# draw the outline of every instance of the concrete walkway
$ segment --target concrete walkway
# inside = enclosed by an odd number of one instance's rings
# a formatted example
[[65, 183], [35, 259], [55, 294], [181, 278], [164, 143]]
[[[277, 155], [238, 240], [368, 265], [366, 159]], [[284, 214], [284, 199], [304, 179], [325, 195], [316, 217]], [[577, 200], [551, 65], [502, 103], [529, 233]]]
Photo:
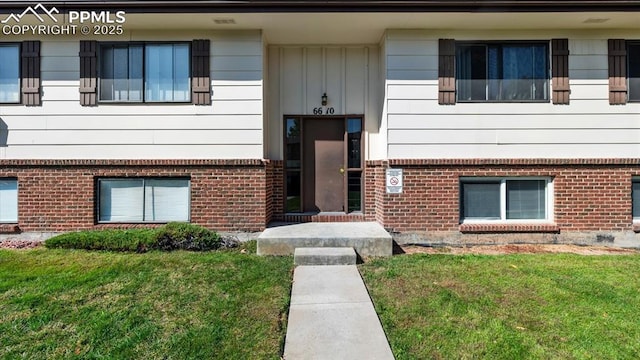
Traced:
[[299, 266], [295, 269], [283, 359], [289, 360], [310, 359], [329, 359], [333, 360], [346, 359], [394, 359], [391, 350], [365, 286], [355, 265], [335, 265], [331, 266]]

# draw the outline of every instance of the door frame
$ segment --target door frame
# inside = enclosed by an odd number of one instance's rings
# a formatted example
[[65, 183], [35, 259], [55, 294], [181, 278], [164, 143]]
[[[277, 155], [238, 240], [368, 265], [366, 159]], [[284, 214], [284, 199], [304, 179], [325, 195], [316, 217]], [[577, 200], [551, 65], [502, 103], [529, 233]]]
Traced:
[[[325, 119], [329, 120], [333, 119], [342, 120], [344, 125], [343, 136], [343, 151], [344, 155], [343, 164], [344, 171], [343, 180], [343, 207], [345, 215], [353, 212], [360, 213], [364, 213], [364, 150], [365, 146], [364, 142], [364, 123], [365, 119], [363, 114], [350, 114], [348, 115], [327, 115], [323, 116], [303, 115], [284, 115], [282, 120], [283, 128], [282, 134], [283, 154], [283, 213], [295, 213], [299, 214], [304, 213], [304, 198], [305, 194], [304, 181], [305, 172], [303, 163], [304, 155], [304, 143], [302, 145], [305, 120], [321, 120]], [[358, 167], [349, 167], [349, 120], [359, 120], [359, 139], [360, 143], [358, 148], [360, 160]], [[299, 151], [297, 155], [298, 159], [288, 159], [288, 120], [299, 121], [300, 132], [299, 137]], [[299, 173], [299, 208], [296, 210], [289, 210], [288, 205], [289, 191], [287, 183], [287, 177], [289, 173]], [[352, 199], [358, 201], [359, 205], [358, 209], [350, 209], [349, 200], [349, 180], [351, 174], [359, 174], [359, 199]], [[289, 160], [293, 163], [297, 160], [299, 164], [298, 168], [288, 166]]]

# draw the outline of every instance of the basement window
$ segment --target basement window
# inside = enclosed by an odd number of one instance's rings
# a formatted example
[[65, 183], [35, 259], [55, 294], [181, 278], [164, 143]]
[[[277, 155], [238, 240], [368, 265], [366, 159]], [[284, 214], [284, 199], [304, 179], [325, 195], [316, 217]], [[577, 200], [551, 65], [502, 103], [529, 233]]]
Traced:
[[2, 178], [0, 181], [0, 223], [18, 223], [18, 188], [17, 179]]
[[178, 178], [112, 178], [110, 179], [98, 179], [98, 197], [99, 201], [98, 212], [98, 222], [135, 223], [143, 222], [162, 223], [173, 221], [189, 221], [190, 207], [190, 180]]
[[463, 223], [471, 222], [522, 221], [549, 221], [551, 216], [552, 190], [551, 178], [462, 178], [460, 188], [460, 218]]

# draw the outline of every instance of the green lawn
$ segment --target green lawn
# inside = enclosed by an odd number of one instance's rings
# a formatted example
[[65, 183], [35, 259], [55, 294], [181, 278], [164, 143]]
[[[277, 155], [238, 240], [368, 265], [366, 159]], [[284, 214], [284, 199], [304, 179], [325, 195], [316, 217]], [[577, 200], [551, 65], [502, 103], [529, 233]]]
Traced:
[[232, 251], [200, 253], [176, 252], [167, 253], [153, 252], [142, 254], [39, 249], [26, 251], [0, 250], [0, 358], [57, 359], [79, 358], [88, 359], [279, 359], [284, 338], [293, 264], [291, 257], [264, 257]]
[[460, 256], [415, 254], [378, 260], [363, 264], [360, 268], [397, 359], [635, 359], [640, 355], [640, 256], [518, 255], [492, 256]]

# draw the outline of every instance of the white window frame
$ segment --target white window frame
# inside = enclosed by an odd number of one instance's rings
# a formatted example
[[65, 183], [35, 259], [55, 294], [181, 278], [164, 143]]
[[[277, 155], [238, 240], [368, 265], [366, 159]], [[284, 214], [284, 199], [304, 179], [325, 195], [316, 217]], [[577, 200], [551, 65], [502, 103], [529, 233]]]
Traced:
[[[19, 186], [17, 178], [0, 178], [0, 182], [11, 182], [15, 183], [15, 203], [12, 202], [12, 213], [15, 212], [15, 217], [7, 218], [9, 219], [4, 219], [4, 211], [0, 211], [0, 223], [7, 224], [11, 224], [18, 223], [18, 204], [19, 190]], [[6, 200], [4, 194], [0, 197], [0, 201], [4, 202]], [[4, 208], [5, 204], [3, 202], [0, 206], [2, 208]]]
[[[459, 180], [459, 215], [461, 224], [476, 224], [481, 223], [502, 224], [524, 223], [528, 224], [553, 223], [554, 205], [554, 192], [553, 179], [550, 177], [461, 177]], [[511, 180], [541, 180], [545, 181], [545, 219], [507, 219], [507, 198], [506, 194], [507, 182]], [[463, 192], [462, 188], [464, 183], [475, 183], [490, 182], [495, 182], [500, 184], [500, 219], [482, 219], [478, 218], [466, 219], [463, 216]]]
[[[120, 178], [98, 178], [96, 186], [96, 215], [98, 223], [138, 223], [161, 224], [167, 223], [171, 221], [160, 220], [159, 221], [149, 220], [144, 220], [144, 210], [147, 199], [145, 192], [146, 188], [145, 181], [152, 180], [159, 180], [168, 181], [172, 180], [179, 181], [187, 181], [188, 185], [187, 190], [188, 194], [187, 203], [188, 214], [186, 219], [182, 220], [170, 220], [172, 221], [187, 222], [191, 222], [191, 179], [187, 177], [122, 177]], [[101, 190], [101, 181], [130, 181], [132, 180], [141, 180], [143, 193], [141, 205], [143, 209], [142, 220], [102, 220], [100, 212], [102, 197]]]
[[[18, 54], [17, 59], [17, 64], [18, 72], [17, 77], [18, 87], [16, 93], [17, 97], [15, 101], [4, 101], [0, 100], [0, 104], [20, 104], [22, 95], [21, 90], [22, 83], [21, 74], [22, 69], [21, 68], [21, 45], [18, 43], [6, 43], [0, 42], [0, 47], [11, 48], [17, 48]], [[0, 86], [4, 86], [1, 82]], [[0, 64], [0, 67], [4, 65]]]

